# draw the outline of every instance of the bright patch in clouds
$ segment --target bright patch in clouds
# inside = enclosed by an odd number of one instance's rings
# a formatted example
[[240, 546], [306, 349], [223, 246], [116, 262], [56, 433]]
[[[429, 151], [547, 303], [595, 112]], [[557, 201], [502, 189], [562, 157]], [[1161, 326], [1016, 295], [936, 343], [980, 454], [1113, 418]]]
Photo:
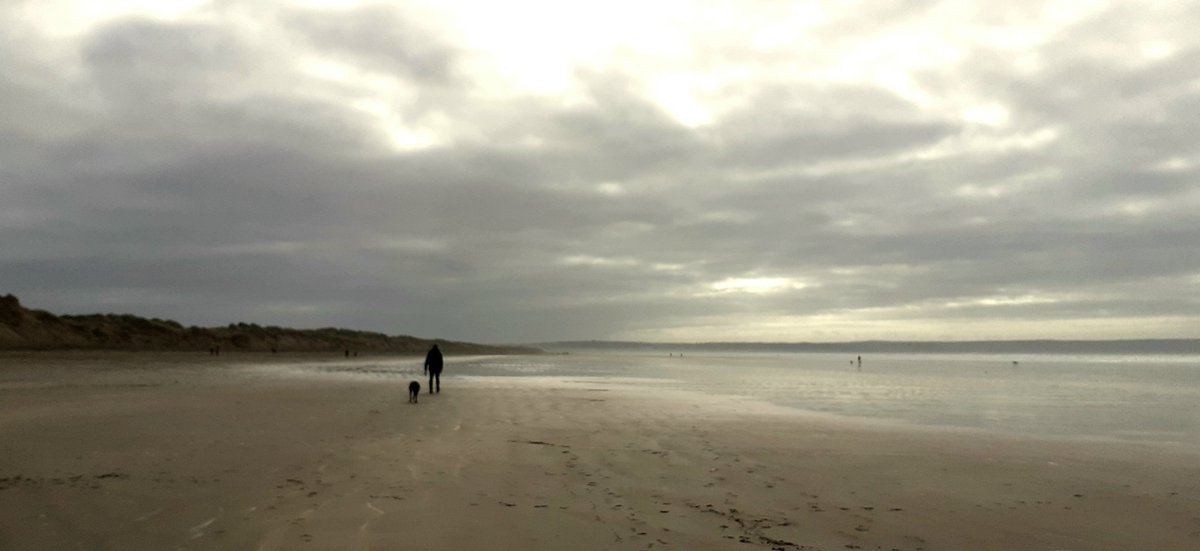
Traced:
[[1009, 112], [1004, 106], [996, 104], [987, 104], [968, 109], [963, 112], [963, 118], [968, 122], [975, 123], [987, 126], [998, 127], [1005, 126], [1009, 120]]
[[711, 288], [718, 292], [746, 293], [759, 294], [773, 293], [788, 290], [805, 288], [806, 284], [787, 278], [780, 278], [727, 278], [711, 284]]
[[1022, 295], [1020, 296], [1001, 296], [976, 298], [968, 300], [954, 301], [945, 302], [944, 306], [948, 308], [955, 308], [985, 306], [1015, 306], [1041, 304], [1053, 304], [1065, 300], [1061, 297], [1030, 295]]
[[561, 258], [561, 263], [568, 266], [607, 267], [615, 267], [632, 266], [637, 264], [636, 260], [629, 258], [613, 258], [585, 255], [573, 255]]
[[597, 185], [596, 190], [599, 194], [609, 196], [619, 196], [625, 194], [626, 191], [624, 186], [617, 182], [604, 182]]

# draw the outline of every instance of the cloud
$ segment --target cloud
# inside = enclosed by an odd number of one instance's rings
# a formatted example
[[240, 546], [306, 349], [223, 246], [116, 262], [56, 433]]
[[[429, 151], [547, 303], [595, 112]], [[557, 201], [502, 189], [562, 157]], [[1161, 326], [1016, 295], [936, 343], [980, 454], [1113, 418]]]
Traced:
[[1200, 274], [1197, 147], [1196, 8], [1175, 3], [1054, 4], [876, 3], [803, 9], [770, 4], [734, 8], [713, 3], [648, 7], [622, 3], [581, 15], [521, 2], [504, 9], [400, 5], [329, 8], [283, 4], [191, 3], [148, 9], [119, 3], [96, 13], [52, 1], [0, 7], [0, 199], [0, 282], [32, 306], [71, 312], [123, 310], [205, 325], [242, 321], [311, 327], [328, 325], [486, 341], [600, 338], [783, 340], [1141, 336], [1195, 336], [1193, 289]]
[[451, 44], [447, 44], [435, 33], [385, 7], [368, 7], [335, 12], [313, 9], [288, 11], [282, 15], [287, 29], [300, 36], [308, 47], [335, 58], [342, 58], [360, 70], [376, 72], [429, 85], [451, 85], [461, 80], [456, 64], [460, 55]]

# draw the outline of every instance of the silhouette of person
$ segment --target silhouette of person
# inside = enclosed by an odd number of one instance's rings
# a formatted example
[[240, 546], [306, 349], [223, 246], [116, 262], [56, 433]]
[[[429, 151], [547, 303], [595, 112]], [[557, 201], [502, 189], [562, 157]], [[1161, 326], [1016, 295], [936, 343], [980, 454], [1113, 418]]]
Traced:
[[427, 354], [424, 364], [423, 373], [428, 373], [429, 377], [429, 385], [427, 391], [429, 393], [440, 393], [440, 375], [443, 369], [443, 356], [436, 343]]

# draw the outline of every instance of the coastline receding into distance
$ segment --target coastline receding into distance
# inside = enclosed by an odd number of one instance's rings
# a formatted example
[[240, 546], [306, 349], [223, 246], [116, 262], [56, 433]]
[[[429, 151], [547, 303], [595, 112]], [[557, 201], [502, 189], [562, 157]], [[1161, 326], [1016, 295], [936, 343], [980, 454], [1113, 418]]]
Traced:
[[228, 350], [259, 351], [341, 351], [345, 349], [411, 354], [423, 351], [435, 342], [451, 344], [461, 354], [506, 353], [531, 353], [544, 350], [553, 351], [666, 351], [793, 353], [812, 352], [873, 353], [989, 353], [1030, 354], [1053, 353], [1088, 354], [1200, 354], [1200, 339], [1051, 340], [1036, 340], [912, 342], [893, 341], [821, 342], [695, 342], [667, 343], [595, 340], [547, 342], [518, 345], [482, 344], [418, 338], [406, 335], [390, 336], [381, 333], [333, 328], [306, 330], [234, 322], [222, 327], [185, 327], [174, 320], [150, 319], [131, 314], [58, 315], [42, 310], [32, 310], [22, 305], [16, 296], [0, 294], [0, 350], [108, 349], [113, 350], [202, 350], [220, 344]]

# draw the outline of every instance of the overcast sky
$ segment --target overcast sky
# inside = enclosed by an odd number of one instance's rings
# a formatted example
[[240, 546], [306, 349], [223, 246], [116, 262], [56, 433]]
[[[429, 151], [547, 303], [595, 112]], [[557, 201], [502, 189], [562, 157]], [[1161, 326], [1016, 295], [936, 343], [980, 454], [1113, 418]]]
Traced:
[[1200, 2], [915, 1], [803, 2], [560, 1], [292, 2], [121, 0], [9, 0], [0, 4], [0, 293], [15, 293], [28, 306], [64, 313], [127, 312], [207, 326], [239, 321], [302, 327], [332, 326], [486, 342], [525, 342], [589, 338], [673, 341], [798, 341], [1200, 337]]

